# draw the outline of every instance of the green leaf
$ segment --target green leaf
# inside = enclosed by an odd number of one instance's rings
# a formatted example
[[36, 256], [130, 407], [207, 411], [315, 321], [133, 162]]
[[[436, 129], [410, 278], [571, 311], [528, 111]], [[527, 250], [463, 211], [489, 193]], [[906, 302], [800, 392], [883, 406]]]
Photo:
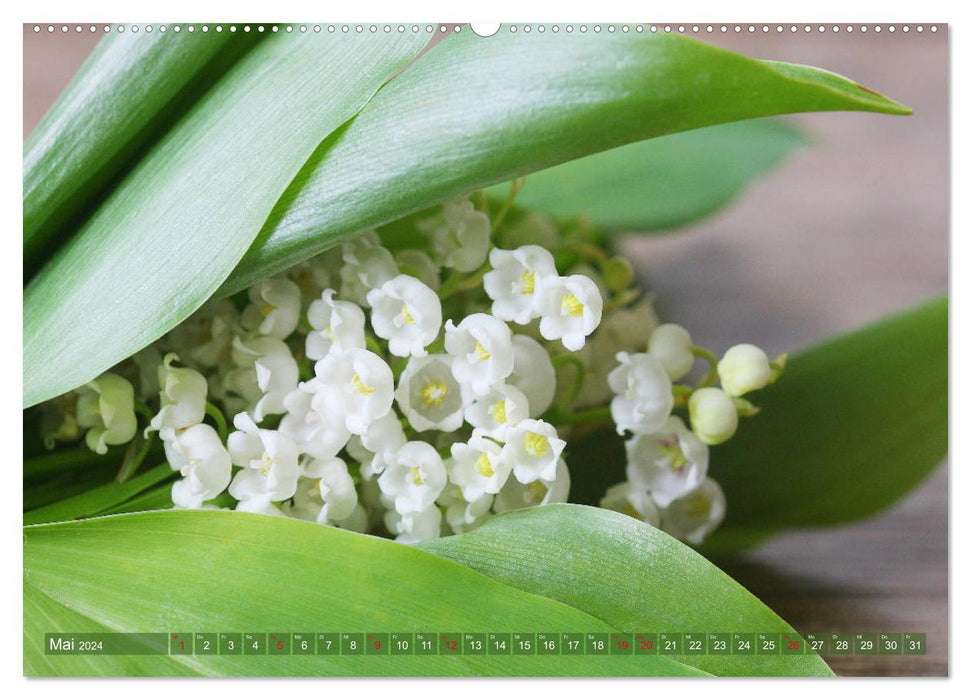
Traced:
[[707, 551], [718, 553], [749, 545], [781, 529], [830, 526], [871, 516], [902, 498], [940, 464], [947, 452], [948, 398], [948, 299], [939, 299], [815, 347], [790, 359], [781, 380], [751, 397], [763, 412], [743, 422], [734, 439], [712, 452], [712, 475], [723, 487], [728, 503], [726, 521], [705, 546]]
[[174, 475], [173, 471], [168, 464], [162, 464], [122, 483], [113, 481], [58, 502], [25, 513], [23, 519], [25, 525], [77, 519], [96, 515], [123, 503]]
[[911, 110], [839, 76], [812, 68], [754, 60], [686, 38], [666, 34], [566, 35], [514, 34], [505, 29], [486, 40], [467, 33], [450, 36], [383, 88], [356, 119], [320, 146], [279, 201], [260, 236], [219, 293], [225, 296], [320, 252], [344, 237], [463, 193], [590, 154], [648, 138], [726, 122], [803, 111], [860, 110], [906, 115]]
[[279, 196], [318, 144], [362, 107], [385, 79], [416, 52], [425, 38], [410, 34], [395, 36], [361, 34], [319, 35], [281, 32], [264, 38], [218, 82], [127, 176], [89, 220], [31, 281], [24, 293], [24, 403], [25, 407], [79, 386], [159, 337], [198, 308], [222, 283], [250, 245]]
[[[947, 300], [943, 298], [810, 348], [790, 357], [780, 381], [747, 397], [762, 409], [758, 415], [742, 420], [737, 434], [728, 442], [711, 450], [710, 475], [721, 484], [727, 499], [727, 518], [701, 550], [717, 557], [751, 545], [783, 529], [829, 526], [865, 518], [895, 503], [917, 485], [947, 454]], [[570, 440], [567, 458], [571, 473], [571, 501], [596, 505], [609, 485], [624, 480], [624, 444], [612, 429], [598, 429]]]
[[[633, 518], [598, 508], [573, 505], [553, 505], [507, 513], [466, 534], [422, 543], [421, 548], [469, 567], [513, 587], [562, 602], [598, 618], [620, 629], [661, 632], [721, 632], [793, 634], [794, 630], [735, 581], [684, 544]], [[709, 655], [672, 657], [716, 675], [772, 676], [777, 675], [832, 675], [825, 663], [815, 654], [795, 656], [729, 656]]]
[[129, 163], [137, 150], [157, 136], [157, 131], [194, 101], [197, 91], [210, 84], [218, 59], [233, 60], [253, 43], [253, 39], [225, 32], [208, 34], [184, 32], [124, 33], [112, 31], [101, 40], [70, 84], [28, 138], [24, 146], [23, 207], [24, 264], [31, 264], [37, 256], [46, 254], [60, 226], [82, 209], [88, 197]]
[[221, 511], [170, 511], [105, 517], [77, 522], [24, 528], [24, 663], [26, 675], [154, 675], [163, 674], [252, 675], [431, 675], [701, 675], [697, 669], [663, 656], [349, 656], [201, 656], [97, 659], [88, 657], [44, 655], [39, 647], [45, 632], [212, 630], [216, 631], [415, 632], [611, 631], [613, 626], [557, 601], [524, 592], [452, 562], [397, 543], [295, 520]]
[[[586, 215], [598, 228], [649, 231], [678, 227], [709, 215], [732, 201], [756, 178], [772, 168], [806, 140], [799, 131], [778, 121], [752, 120], [695, 130], [640, 142], [572, 161], [530, 175], [516, 199], [517, 206], [544, 213], [556, 219], [566, 219]], [[495, 198], [505, 198], [509, 185], [501, 184], [486, 191]]]

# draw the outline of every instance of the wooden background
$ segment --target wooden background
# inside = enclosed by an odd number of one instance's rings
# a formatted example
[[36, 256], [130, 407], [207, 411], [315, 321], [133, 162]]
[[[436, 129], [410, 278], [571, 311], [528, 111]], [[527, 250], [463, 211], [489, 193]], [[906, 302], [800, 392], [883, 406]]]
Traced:
[[[853, 113], [801, 115], [791, 118], [815, 137], [813, 143], [715, 217], [674, 235], [654, 238], [631, 237], [624, 244], [656, 292], [662, 318], [685, 324], [699, 342], [720, 351], [740, 341], [756, 342], [773, 354], [795, 349], [946, 292], [948, 284], [948, 55], [946, 26], [933, 33], [797, 33], [722, 33], [702, 35], [703, 39], [755, 57], [811, 64], [841, 73], [915, 108], [913, 117], [892, 117]], [[948, 480], [944, 464], [915, 493], [894, 508], [869, 521], [838, 529], [784, 534], [723, 568], [802, 632], [927, 632], [928, 654], [922, 657], [829, 657], [832, 668], [841, 675], [947, 675], [948, 664]], [[24, 28], [24, 133], [28, 134], [96, 42], [89, 34], [37, 35]]]

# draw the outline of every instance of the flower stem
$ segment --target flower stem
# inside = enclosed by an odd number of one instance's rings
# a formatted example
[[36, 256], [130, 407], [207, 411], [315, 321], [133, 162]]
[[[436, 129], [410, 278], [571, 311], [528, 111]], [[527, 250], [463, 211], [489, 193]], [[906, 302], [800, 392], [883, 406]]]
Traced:
[[717, 366], [718, 359], [707, 349], [696, 346], [691, 346], [691, 351], [694, 356], [702, 359], [709, 363], [710, 368], [707, 374], [699, 381], [698, 388], [713, 386], [718, 377]]
[[207, 402], [205, 406], [205, 414], [212, 418], [216, 425], [216, 429], [221, 441], [226, 444], [228, 436], [228, 429], [225, 417], [221, 410], [211, 402]]
[[124, 483], [135, 474], [149, 452], [152, 446], [155, 434], [150, 432], [147, 438], [137, 434], [136, 439], [130, 443], [124, 459], [114, 480], [119, 483]]
[[506, 216], [511, 209], [518, 194], [522, 189], [525, 183], [525, 178], [518, 178], [511, 183], [509, 192], [505, 201], [499, 211], [493, 219], [491, 226], [491, 231], [493, 235], [501, 226]]
[[573, 385], [560, 406], [565, 412], [574, 403], [579, 395], [585, 380], [586, 372], [586, 367], [582, 360], [571, 354], [563, 354], [553, 357], [551, 361], [555, 369], [568, 365], [574, 368], [575, 372]]

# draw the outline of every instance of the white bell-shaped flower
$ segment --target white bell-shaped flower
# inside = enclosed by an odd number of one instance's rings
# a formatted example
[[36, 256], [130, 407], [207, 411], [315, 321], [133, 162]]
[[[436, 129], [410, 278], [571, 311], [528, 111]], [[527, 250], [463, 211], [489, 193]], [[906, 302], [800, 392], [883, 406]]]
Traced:
[[492, 386], [506, 379], [513, 372], [514, 360], [511, 331], [503, 321], [484, 313], [474, 313], [464, 318], [456, 327], [450, 319], [445, 325], [445, 350], [454, 357], [453, 374], [458, 381], [471, 387], [474, 394], [479, 395], [487, 394]]
[[552, 278], [545, 281], [540, 293], [539, 308], [541, 312], [540, 333], [547, 340], [560, 340], [569, 351], [576, 351], [583, 347], [587, 336], [594, 332], [600, 323], [603, 309], [602, 295], [596, 284], [589, 278], [583, 275], [572, 275], [564, 277]]
[[689, 399], [689, 415], [692, 429], [703, 442], [709, 445], [715, 445], [725, 442], [733, 436], [738, 426], [738, 411], [732, 398], [722, 389], [711, 387], [696, 390]]
[[360, 449], [349, 450], [349, 454], [361, 463], [361, 474], [364, 479], [369, 479], [375, 475], [381, 473], [387, 465], [394, 461], [394, 455], [400, 447], [406, 443], [407, 439], [397, 413], [393, 409], [383, 417], [377, 419], [370, 424], [366, 432], [360, 438], [355, 437], [355, 442], [360, 442]]
[[371, 324], [378, 336], [389, 341], [389, 349], [392, 354], [401, 357], [414, 356], [419, 358], [426, 354], [425, 347], [434, 341], [441, 329], [442, 319], [441, 301], [435, 292], [419, 280], [408, 275], [399, 275], [367, 293], [367, 300], [372, 309]]
[[315, 485], [323, 503], [322, 507], [315, 520], [320, 524], [333, 524], [350, 517], [357, 505], [357, 495], [353, 479], [349, 473], [345, 462], [337, 457], [324, 460], [313, 459], [303, 467], [303, 476], [315, 480]]
[[531, 417], [535, 418], [541, 415], [552, 405], [556, 390], [556, 374], [549, 353], [543, 345], [533, 338], [522, 334], [517, 334], [512, 336], [512, 342], [514, 358], [513, 371], [506, 379], [506, 384], [516, 387], [526, 396]]
[[257, 336], [246, 339], [236, 337], [233, 342], [233, 360], [236, 367], [228, 372], [223, 380], [224, 391], [241, 396], [252, 409], [255, 420], [260, 422], [267, 415], [285, 412], [284, 398], [298, 386], [298, 366], [285, 342], [270, 336]]
[[463, 423], [463, 412], [471, 397], [469, 388], [456, 379], [453, 372], [455, 360], [449, 355], [436, 354], [423, 357], [412, 357], [400, 377], [396, 394], [398, 405], [415, 431], [439, 430], [449, 432], [457, 430]]
[[669, 417], [657, 432], [649, 435], [636, 435], [626, 442], [627, 465], [626, 470], [628, 479], [635, 487], [648, 491], [659, 506], [667, 507], [672, 500], [682, 497], [697, 487], [708, 473], [709, 448], [686, 427], [679, 417]]
[[661, 517], [661, 511], [648, 492], [644, 489], [638, 488], [626, 481], [614, 485], [609, 488], [600, 502], [600, 507], [622, 513], [656, 527], [660, 527]]
[[204, 376], [193, 369], [172, 367], [172, 363], [178, 360], [176, 353], [168, 353], [157, 370], [160, 393], [160, 409], [144, 432], [158, 431], [163, 440], [171, 440], [177, 431], [202, 422], [204, 418], [208, 385]]
[[239, 501], [234, 509], [237, 511], [279, 517], [286, 517], [286, 514], [272, 501], [272, 497], [268, 494], [257, 493], [257, 494], [247, 497]]
[[401, 514], [394, 510], [387, 510], [384, 519], [385, 525], [389, 532], [394, 535], [397, 542], [404, 544], [414, 544], [440, 537], [441, 531], [442, 514], [437, 505], [433, 504], [421, 511]]
[[662, 364], [652, 356], [645, 353], [631, 354], [622, 351], [615, 356], [621, 364], [608, 375], [608, 382], [615, 395], [610, 404], [611, 415], [617, 427], [618, 434], [630, 431], [636, 434], [649, 434], [658, 430], [671, 413], [674, 403], [671, 381]]
[[674, 501], [662, 511], [661, 526], [664, 531], [676, 538], [693, 544], [698, 545], [720, 525], [724, 518], [726, 509], [726, 499], [720, 486], [712, 478], [706, 478], [697, 489], [681, 498]]
[[87, 447], [98, 454], [106, 454], [108, 445], [115, 445], [127, 443], [133, 438], [137, 429], [137, 422], [134, 410], [134, 390], [131, 383], [117, 374], [106, 373], [78, 389], [76, 421], [79, 426], [87, 430], [85, 437]]
[[508, 479], [512, 466], [502, 458], [502, 448], [495, 442], [489, 439], [479, 430], [475, 430], [467, 443], [457, 442], [452, 444], [450, 449], [451, 457], [446, 464], [449, 480], [460, 489], [465, 501], [474, 502], [484, 494], [497, 494]]
[[567, 501], [571, 484], [568, 470], [565, 462], [562, 458], [557, 461], [554, 480], [539, 479], [526, 484], [521, 483], [517, 478], [509, 479], [494, 500], [493, 509], [496, 513], [500, 513], [523, 508], [546, 505], [552, 503], [563, 503]]
[[438, 261], [444, 266], [462, 272], [473, 272], [485, 262], [490, 244], [491, 225], [487, 215], [475, 209], [473, 204], [465, 196], [445, 203], [443, 207], [443, 215], [432, 224], [423, 228], [430, 230], [432, 247]]
[[203, 422], [186, 428], [163, 442], [167, 462], [174, 471], [179, 471], [184, 478], [172, 485], [172, 500], [177, 507], [197, 509], [206, 501], [216, 497], [227, 488], [230, 482], [232, 469], [231, 457], [215, 429]]
[[228, 360], [230, 356], [233, 340], [240, 330], [239, 313], [231, 302], [224, 299], [204, 306], [168, 333], [162, 342], [163, 347], [178, 352], [182, 361], [198, 369], [208, 369], [216, 367]]
[[536, 245], [526, 245], [513, 250], [503, 250], [495, 247], [490, 251], [489, 260], [493, 270], [484, 275], [483, 282], [486, 293], [493, 301], [492, 314], [501, 320], [524, 324], [541, 315], [541, 310], [538, 302], [545, 280], [558, 277], [553, 257], [546, 249]]
[[495, 385], [486, 395], [475, 398], [465, 409], [465, 420], [483, 434], [500, 441], [505, 441], [508, 430], [530, 417], [529, 403], [524, 393], [511, 384], [501, 383]]
[[372, 421], [384, 416], [390, 411], [394, 397], [394, 381], [391, 369], [383, 359], [368, 350], [352, 349], [340, 355], [329, 355], [316, 363], [315, 368], [317, 389], [312, 401], [312, 408], [330, 424], [343, 421], [349, 431], [356, 435], [363, 435]]
[[492, 515], [491, 510], [494, 496], [490, 494], [481, 494], [472, 501], [468, 501], [454, 484], [448, 484], [437, 502], [445, 508], [445, 519], [454, 534], [461, 534], [476, 529]]
[[244, 328], [249, 331], [283, 340], [293, 333], [299, 322], [301, 307], [301, 296], [299, 287], [291, 280], [283, 278], [271, 278], [257, 283], [247, 291], [251, 302], [242, 312], [241, 321]]
[[731, 396], [741, 396], [746, 393], [764, 388], [772, 379], [773, 373], [768, 356], [761, 348], [751, 344], [740, 344], [729, 349], [718, 363], [717, 369], [721, 385], [725, 392]]
[[558, 437], [555, 427], [541, 420], [527, 419], [507, 432], [507, 440], [502, 450], [502, 458], [512, 469], [517, 480], [524, 484], [538, 480], [551, 481], [555, 480], [558, 461], [567, 443]]
[[301, 453], [310, 455], [316, 459], [323, 460], [335, 457], [346, 444], [351, 435], [344, 421], [327, 420], [313, 409], [313, 398], [321, 390], [319, 381], [315, 379], [302, 383], [283, 400], [287, 412], [282, 418], [279, 425], [279, 431], [292, 439]]
[[695, 358], [692, 352], [692, 340], [687, 330], [677, 324], [667, 323], [659, 326], [653, 331], [648, 342], [648, 353], [662, 364], [672, 381], [676, 381], [689, 373], [694, 364]]
[[363, 306], [367, 305], [366, 296], [368, 291], [379, 287], [399, 273], [391, 252], [381, 246], [376, 233], [367, 232], [342, 245], [342, 253], [344, 264], [340, 271], [341, 283], [340, 296]]
[[294, 495], [299, 474], [297, 447], [289, 437], [276, 430], [260, 429], [247, 413], [235, 415], [234, 424], [237, 430], [229, 435], [228, 448], [233, 464], [243, 467], [233, 479], [229, 487], [230, 495], [240, 501], [254, 500], [254, 508], [261, 500], [278, 501], [289, 499]]
[[361, 308], [352, 302], [334, 299], [335, 291], [327, 288], [308, 307], [307, 316], [312, 330], [306, 335], [306, 356], [313, 360], [320, 360], [331, 352], [345, 352], [354, 348], [365, 348], [365, 315]]
[[416, 278], [433, 290], [438, 290], [441, 283], [439, 266], [434, 261], [430, 255], [424, 251], [415, 249], [407, 249], [394, 252], [394, 258], [401, 272]]
[[394, 462], [388, 465], [378, 479], [378, 483], [383, 494], [393, 499], [395, 510], [402, 514], [421, 512], [431, 506], [441, 493], [447, 481], [446, 472], [443, 462], [436, 449], [427, 443], [419, 441], [411, 441], [402, 446], [396, 454]]

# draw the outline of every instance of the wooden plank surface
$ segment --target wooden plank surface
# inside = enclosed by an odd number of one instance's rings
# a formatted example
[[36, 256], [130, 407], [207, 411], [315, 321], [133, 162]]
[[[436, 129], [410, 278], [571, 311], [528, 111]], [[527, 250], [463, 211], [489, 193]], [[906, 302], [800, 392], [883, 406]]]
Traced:
[[[913, 117], [897, 118], [860, 114], [804, 115], [794, 119], [816, 137], [813, 144], [753, 188], [725, 212], [674, 237], [629, 239], [625, 247], [649, 281], [663, 318], [689, 326], [698, 341], [720, 351], [739, 341], [752, 341], [775, 353], [792, 350], [947, 291], [948, 280], [948, 84], [946, 27], [937, 33], [788, 33], [722, 34], [701, 37], [755, 57], [814, 64], [849, 76], [916, 108]], [[922, 487], [895, 508], [870, 521], [835, 530], [785, 534], [734, 561], [719, 564], [802, 632], [927, 632], [929, 653], [922, 657], [830, 657], [831, 666], [841, 675], [947, 675], [948, 666], [948, 478], [944, 465]], [[28, 134], [94, 44], [90, 35], [37, 36], [25, 28], [24, 129]]]

